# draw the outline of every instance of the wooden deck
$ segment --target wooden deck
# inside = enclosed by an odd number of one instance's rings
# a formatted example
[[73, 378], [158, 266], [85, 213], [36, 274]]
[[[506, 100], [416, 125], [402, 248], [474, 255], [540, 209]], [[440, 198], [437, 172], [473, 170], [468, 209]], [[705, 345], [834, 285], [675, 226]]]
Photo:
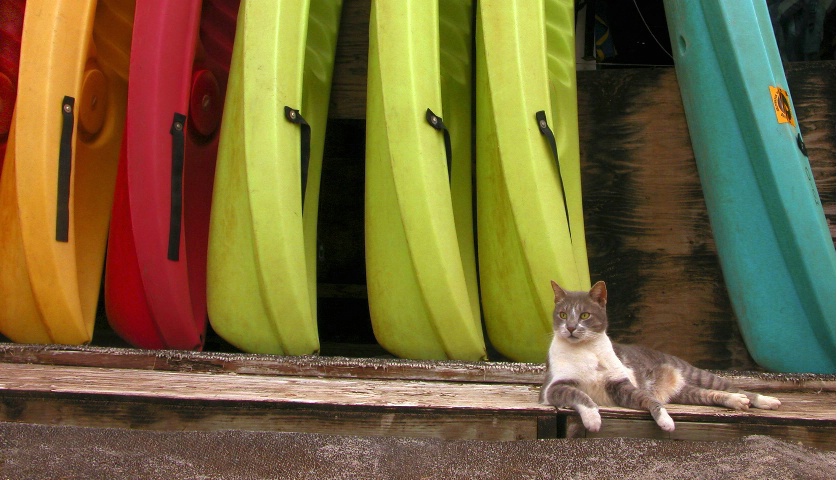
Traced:
[[[574, 413], [537, 404], [543, 364], [445, 362], [253, 355], [76, 347], [53, 347], [0, 344], [0, 421], [156, 430], [243, 430], [495, 440], [577, 437], [587, 435]], [[728, 440], [751, 434], [769, 435], [832, 451], [835, 447], [835, 382], [833, 376], [748, 374], [724, 374], [743, 387], [777, 396], [784, 402], [781, 410], [737, 412], [721, 408], [672, 405], [668, 409], [678, 426], [673, 434], [660, 431], [647, 413], [618, 408], [602, 409], [603, 428], [595, 437], [628, 437], [683, 440]]]

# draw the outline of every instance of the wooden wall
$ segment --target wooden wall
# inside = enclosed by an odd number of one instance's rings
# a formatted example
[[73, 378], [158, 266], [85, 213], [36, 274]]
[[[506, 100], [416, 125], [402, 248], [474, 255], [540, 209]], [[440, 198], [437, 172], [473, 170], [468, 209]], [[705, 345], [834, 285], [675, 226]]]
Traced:
[[[621, 341], [642, 343], [679, 355], [707, 368], [755, 368], [741, 339], [721, 273], [691, 146], [674, 69], [616, 70], [579, 73], [579, 111], [585, 215], [592, 276], [609, 282], [612, 296], [609, 302], [613, 337]], [[834, 228], [835, 161], [834, 138], [834, 63], [790, 65], [788, 78], [821, 196], [833, 236]]]

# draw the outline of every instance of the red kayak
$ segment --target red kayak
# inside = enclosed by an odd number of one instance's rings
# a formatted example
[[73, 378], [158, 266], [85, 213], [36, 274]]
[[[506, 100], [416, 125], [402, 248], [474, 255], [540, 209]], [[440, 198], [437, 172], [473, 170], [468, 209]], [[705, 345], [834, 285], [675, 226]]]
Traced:
[[16, 95], [21, 41], [25, 4], [25, 0], [1, 0], [0, 5], [0, 171], [1, 173], [5, 155], [7, 139], [9, 134]]
[[109, 235], [105, 279], [105, 301], [108, 320], [115, 331], [130, 344], [145, 348], [201, 349], [206, 327], [206, 257], [210, 210], [219, 130], [232, 51], [239, 0], [162, 0], [155, 2], [137, 2], [131, 51], [127, 118]]

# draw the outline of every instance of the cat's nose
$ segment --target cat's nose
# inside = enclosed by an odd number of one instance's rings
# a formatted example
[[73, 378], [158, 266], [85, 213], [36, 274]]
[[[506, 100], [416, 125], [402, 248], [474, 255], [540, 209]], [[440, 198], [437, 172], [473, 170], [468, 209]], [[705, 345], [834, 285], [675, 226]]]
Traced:
[[567, 325], [566, 327], [569, 333], [572, 334], [576, 330], [577, 326], [575, 326]]

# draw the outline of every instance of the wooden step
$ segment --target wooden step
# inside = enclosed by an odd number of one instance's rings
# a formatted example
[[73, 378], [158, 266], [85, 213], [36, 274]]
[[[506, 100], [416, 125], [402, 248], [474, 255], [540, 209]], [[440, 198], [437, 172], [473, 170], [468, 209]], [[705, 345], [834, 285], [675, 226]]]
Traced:
[[0, 363], [0, 420], [33, 423], [53, 423], [103, 427], [138, 428], [164, 430], [208, 430], [227, 429], [431, 437], [465, 439], [512, 440], [557, 437], [557, 417], [555, 409], [537, 404], [537, 386], [529, 385], [432, 382], [415, 380], [332, 378], [194, 373], [112, 368]]
[[46, 347], [0, 344], [0, 421], [163, 430], [252, 430], [497, 440], [591, 436], [657, 438], [688, 440], [726, 440], [753, 434], [770, 435], [833, 451], [835, 434], [835, 388], [834, 376], [746, 374], [725, 375], [743, 387], [777, 396], [784, 404], [777, 411], [752, 410], [741, 412], [721, 408], [674, 405], [667, 407], [678, 428], [672, 434], [661, 431], [646, 412], [617, 408], [602, 408], [603, 429], [595, 435], [587, 435], [575, 413], [537, 404], [543, 364], [447, 362], [228, 354], [77, 347]]

